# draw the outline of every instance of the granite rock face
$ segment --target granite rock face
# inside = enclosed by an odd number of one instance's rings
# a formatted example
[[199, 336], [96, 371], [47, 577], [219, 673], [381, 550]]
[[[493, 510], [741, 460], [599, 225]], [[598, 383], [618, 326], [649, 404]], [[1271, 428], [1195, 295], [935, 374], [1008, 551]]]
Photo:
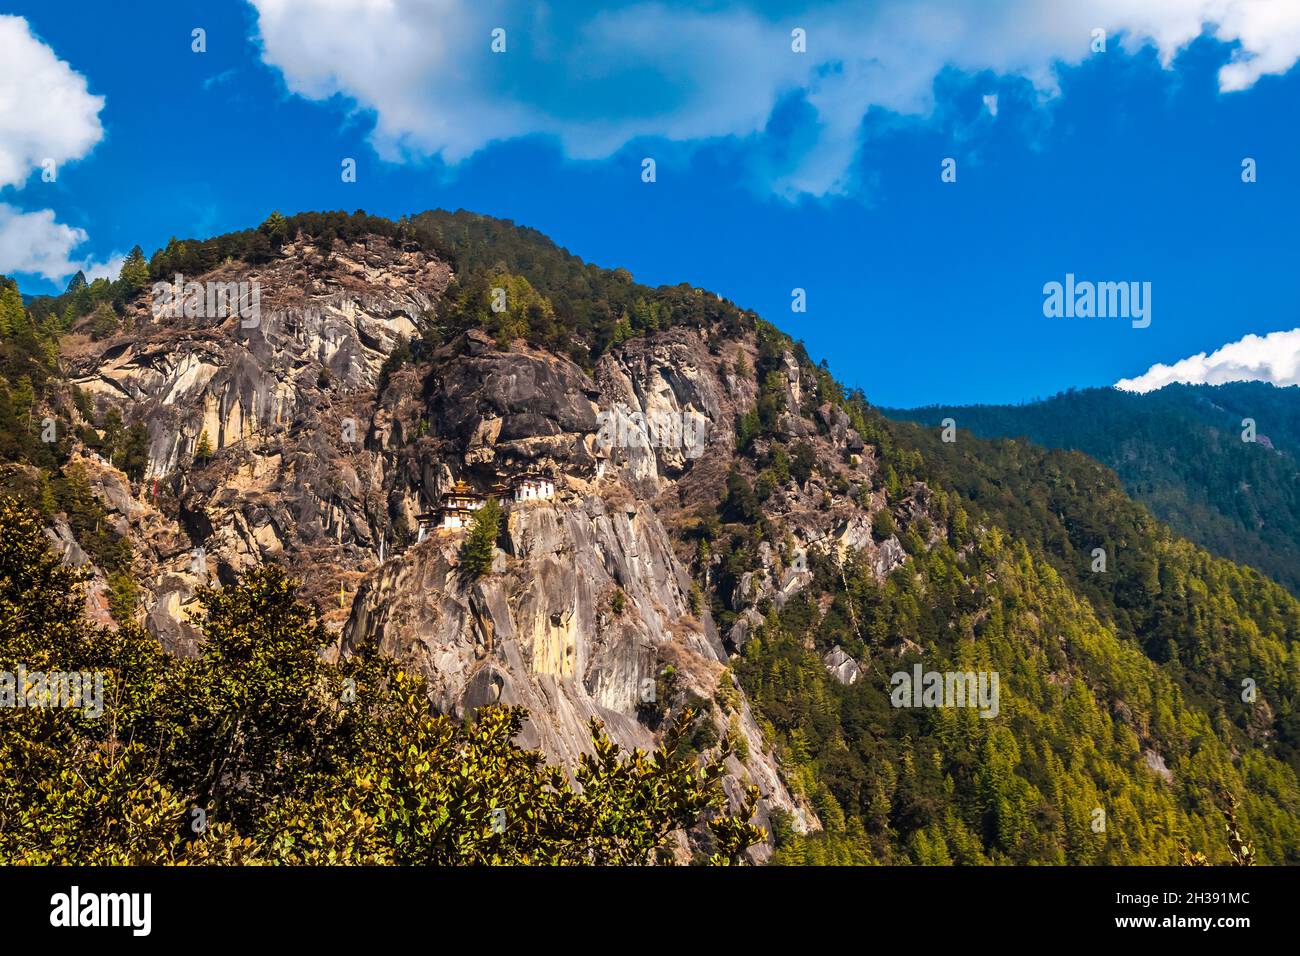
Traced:
[[828, 672], [843, 685], [850, 685], [856, 682], [861, 675], [860, 669], [855, 661], [840, 647], [836, 646], [830, 649], [822, 658]]
[[[250, 319], [234, 312], [204, 316], [168, 315], [146, 294], [120, 334], [104, 342], [75, 344], [66, 356], [75, 385], [97, 404], [117, 407], [128, 422], [143, 421], [150, 437], [144, 481], [132, 493], [100, 496], [111, 514], [124, 516], [134, 531], [145, 623], [170, 650], [192, 654], [197, 634], [188, 620], [196, 589], [272, 558], [306, 581], [304, 593], [324, 608], [323, 593], [339, 594], [377, 554], [387, 526], [383, 501], [375, 499], [385, 464], [365, 446], [381, 368], [401, 336], [413, 338], [450, 280], [450, 270], [438, 260], [376, 240], [335, 249], [328, 258], [315, 246], [287, 246], [281, 259], [251, 270], [229, 265], [196, 280], [206, 283], [256, 282], [261, 289], [259, 314]], [[211, 459], [195, 461], [202, 440], [214, 451]], [[336, 600], [331, 609], [337, 620], [346, 613]], [[142, 524], [132, 509], [152, 519]]]
[[[906, 558], [898, 540], [873, 541], [870, 515], [885, 502], [872, 488], [875, 460], [838, 409], [804, 407], [808, 388], [792, 355], [783, 364], [782, 431], [807, 445], [822, 467], [806, 481], [775, 488], [762, 507], [788, 531], [787, 541], [763, 543], [760, 560], [731, 595], [725, 635], [692, 589], [720, 573], [683, 532], [699, 509], [716, 509], [731, 469], [753, 468], [736, 455], [736, 422], [758, 402], [753, 369], [758, 346], [752, 332], [716, 337], [711, 330], [680, 326], [609, 349], [588, 372], [570, 358], [472, 331], [429, 345], [452, 271], [436, 258], [376, 239], [324, 251], [312, 245], [286, 246], [280, 258], [243, 274], [231, 264], [200, 280], [259, 282], [262, 308], [254, 324], [240, 316], [160, 317], [143, 301], [121, 334], [103, 342], [73, 342], [64, 358], [85, 395], [149, 430], [145, 479], [135, 484], [109, 463], [85, 456], [92, 491], [135, 546], [140, 621], [174, 654], [195, 653], [197, 590], [269, 560], [286, 566], [337, 638], [323, 653], [336, 658], [374, 645], [427, 676], [433, 707], [462, 716], [491, 703], [522, 704], [531, 712], [523, 741], [570, 765], [589, 747], [588, 720], [597, 717], [623, 746], [652, 747], [663, 711], [701, 703], [719, 732], [743, 735], [749, 756], [731, 761], [728, 792], [738, 797], [746, 781], [761, 787], [760, 821], [779, 806], [800, 830], [820, 827], [816, 815], [792, 795], [743, 695], [732, 683], [728, 659], [763, 624], [765, 602], [784, 603], [810, 584], [809, 553], [861, 554], [881, 577]], [[463, 531], [418, 528], [458, 481], [503, 501], [505, 520], [492, 573], [469, 582], [458, 567]], [[553, 497], [514, 501], [510, 479], [539, 471], [555, 480]], [[49, 533], [69, 563], [88, 561], [64, 522]], [[840, 681], [857, 680], [858, 664], [840, 649], [825, 664]], [[402, 338], [420, 344], [413, 362], [389, 361]], [[668, 672], [674, 675], [671, 700], [660, 700]], [[213, 454], [195, 459], [205, 434]]]

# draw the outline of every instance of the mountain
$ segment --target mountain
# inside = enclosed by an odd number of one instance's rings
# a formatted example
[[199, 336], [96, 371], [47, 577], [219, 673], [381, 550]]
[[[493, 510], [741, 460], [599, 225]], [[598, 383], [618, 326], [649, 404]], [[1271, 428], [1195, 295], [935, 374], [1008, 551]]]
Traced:
[[[0, 423], [19, 432], [29, 414], [56, 422], [56, 442], [8, 441], [0, 487], [32, 505], [63, 560], [90, 572], [85, 612], [109, 632], [144, 627], [175, 659], [205, 661], [211, 642], [230, 643], [229, 609], [212, 624], [212, 591], [263, 594], [267, 565], [285, 568], [322, 629], [324, 663], [345, 669], [378, 656], [420, 676], [431, 707], [459, 719], [494, 703], [527, 707], [518, 740], [572, 769], [591, 757], [590, 717], [623, 747], [653, 748], [688, 708], [699, 715], [672, 747], [693, 755], [732, 739], [721, 780], [732, 809], [743, 809], [745, 786], [760, 790], [755, 818], [771, 835], [749, 858], [784, 863], [1174, 863], [1187, 851], [1226, 860], [1225, 823], [1235, 821], [1266, 863], [1300, 862], [1300, 723], [1296, 715], [1300, 603], [1276, 583], [1182, 539], [1125, 494], [1112, 473], [1083, 455], [966, 437], [950, 446], [919, 426], [890, 421], [811, 360], [801, 345], [753, 313], [699, 288], [640, 286], [627, 272], [587, 265], [534, 231], [473, 214], [436, 211], [394, 223], [361, 214], [274, 215], [258, 228], [207, 240], [174, 240], [148, 262], [148, 276], [80, 287], [16, 316], [46, 377], [27, 395], [6, 377]], [[210, 315], [204, 303], [171, 315], [157, 307], [177, 273], [207, 289], [256, 282], [257, 309]], [[273, 834], [287, 796], [245, 799], [239, 833]], [[915, 673], [940, 675], [939, 698], [898, 690]], [[439, 508], [473, 530], [429, 526]], [[1092, 573], [1093, 548], [1109, 549], [1110, 569]], [[690, 835], [681, 852], [707, 853], [708, 837]]]
[[1020, 405], [930, 406], [908, 410], [884, 409], [888, 416], [936, 427], [950, 417], [960, 429], [985, 438], [1021, 438], [1046, 447], [1080, 450], [1115, 470], [1128, 493], [1176, 531], [1217, 554], [1257, 568], [1300, 595], [1300, 387], [1279, 388], [1264, 382], [1239, 382], [1215, 386], [1174, 384], [1143, 395], [1112, 389], [1073, 390], [1043, 401]]

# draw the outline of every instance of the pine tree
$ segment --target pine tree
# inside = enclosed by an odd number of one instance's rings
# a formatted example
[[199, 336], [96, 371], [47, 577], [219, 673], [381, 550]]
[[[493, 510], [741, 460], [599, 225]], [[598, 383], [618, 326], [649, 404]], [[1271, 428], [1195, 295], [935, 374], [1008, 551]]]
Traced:
[[213, 452], [212, 443], [205, 428], [201, 434], [198, 441], [195, 452], [195, 457], [196, 461], [206, 462], [211, 459]]
[[260, 231], [274, 237], [283, 237], [287, 230], [287, 222], [284, 216], [278, 210], [274, 210], [260, 228]]
[[491, 570], [494, 558], [496, 541], [500, 531], [502, 512], [495, 499], [489, 499], [484, 506], [475, 513], [473, 526], [461, 548], [460, 555], [462, 574], [470, 581], [483, 577]]
[[761, 425], [757, 410], [752, 408], [738, 419], [736, 438], [736, 448], [739, 453], [747, 451], [754, 438], [760, 433]]
[[149, 266], [140, 246], [136, 244], [127, 257], [119, 274], [119, 278], [132, 293], [142, 290], [149, 280]]
[[6, 338], [16, 334], [23, 325], [25, 320], [25, 313], [21, 296], [16, 284], [11, 280], [0, 278], [0, 338]]
[[96, 310], [90, 326], [90, 333], [92, 340], [98, 341], [113, 335], [120, 329], [121, 323], [117, 314], [109, 303], [103, 303]]

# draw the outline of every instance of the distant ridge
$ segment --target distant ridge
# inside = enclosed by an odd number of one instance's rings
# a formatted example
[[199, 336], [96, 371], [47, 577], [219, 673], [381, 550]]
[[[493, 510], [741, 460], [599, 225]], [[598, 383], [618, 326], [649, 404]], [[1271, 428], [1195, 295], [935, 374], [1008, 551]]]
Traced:
[[[1215, 386], [1174, 384], [1142, 395], [1111, 388], [1071, 390], [1047, 399], [1021, 405], [928, 406], [910, 409], [882, 409], [888, 417], [934, 426], [951, 417], [959, 428], [985, 438], [1024, 438], [1042, 446], [1082, 451], [1115, 470], [1127, 491], [1175, 530], [1216, 553], [1261, 570], [1296, 593], [1300, 593], [1300, 481], [1296, 481], [1300, 446], [1300, 387], [1279, 387], [1263, 382], [1239, 382]], [[1254, 420], [1257, 441], [1243, 441], [1246, 419]]]

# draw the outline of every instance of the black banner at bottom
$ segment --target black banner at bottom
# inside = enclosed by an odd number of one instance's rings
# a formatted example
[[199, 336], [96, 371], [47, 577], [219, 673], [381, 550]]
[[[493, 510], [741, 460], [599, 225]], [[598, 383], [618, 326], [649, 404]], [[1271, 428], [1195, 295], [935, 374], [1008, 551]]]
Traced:
[[85, 943], [94, 937], [129, 946], [223, 936], [255, 941], [375, 942], [397, 932], [491, 928], [493, 945], [594, 933], [592, 943], [620, 925], [634, 938], [647, 930], [668, 944], [669, 926], [679, 925], [687, 943], [711, 923], [733, 944], [740, 936], [765, 945], [784, 919], [805, 939], [823, 935], [847, 943], [855, 925], [873, 933], [930, 934], [963, 925], [1007, 939], [1126, 937], [1182, 939], [1194, 933], [1225, 944], [1257, 932], [1278, 933], [1291, 924], [1294, 914], [1285, 907], [1295, 896], [1295, 871], [1287, 868], [916, 868], [572, 869], [182, 868], [0, 868], [0, 920], [8, 943], [47, 937]]

